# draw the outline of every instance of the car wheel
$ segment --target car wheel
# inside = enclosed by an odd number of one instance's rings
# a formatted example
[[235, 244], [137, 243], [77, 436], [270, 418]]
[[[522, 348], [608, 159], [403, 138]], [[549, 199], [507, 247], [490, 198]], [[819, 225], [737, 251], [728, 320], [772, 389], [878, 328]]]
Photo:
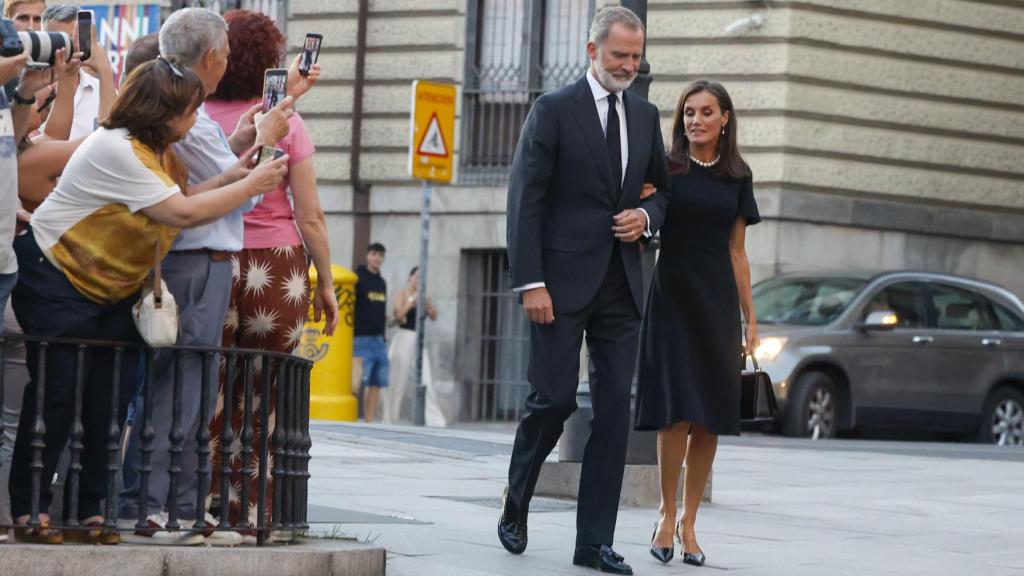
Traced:
[[981, 425], [978, 434], [978, 440], [983, 443], [1002, 445], [1012, 445], [1019, 446], [1024, 445], [1024, 394], [1015, 389], [1007, 387], [1001, 387], [992, 392], [987, 401]]
[[821, 372], [811, 371], [803, 374], [799, 377], [789, 400], [789, 404], [783, 425], [783, 433], [788, 436], [792, 436], [816, 439], [826, 439], [835, 437], [838, 429], [838, 397], [835, 384], [829, 376]]

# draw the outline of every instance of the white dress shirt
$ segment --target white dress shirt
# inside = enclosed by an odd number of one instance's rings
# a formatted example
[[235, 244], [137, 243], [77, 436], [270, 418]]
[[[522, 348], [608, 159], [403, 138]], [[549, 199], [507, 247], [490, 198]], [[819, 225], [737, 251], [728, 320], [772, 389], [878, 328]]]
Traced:
[[[603, 134], [607, 134], [607, 119], [609, 108], [608, 96], [612, 93], [599, 83], [595, 77], [592, 68], [585, 74], [594, 98]], [[622, 165], [621, 169], [622, 179], [620, 186], [624, 183], [628, 162], [629, 154], [627, 121], [622, 92], [615, 92], [616, 98], [616, 111], [618, 115]], [[513, 292], [520, 292], [547, 286], [544, 282], [536, 282], [513, 288]], [[644, 236], [648, 238], [651, 234], [649, 226], [650, 220], [649, 216], [644, 208], [638, 208], [644, 215], [647, 222]]]
[[74, 97], [74, 117], [69, 140], [75, 140], [90, 135], [96, 128], [100, 98], [100, 81], [83, 70], [79, 70], [79, 84]]
[[[75, 140], [86, 137], [94, 132], [97, 125], [99, 102], [100, 81], [83, 70], [79, 70], [79, 83], [74, 98], [74, 115], [69, 140]], [[40, 131], [45, 131], [45, 123], [40, 127]]]

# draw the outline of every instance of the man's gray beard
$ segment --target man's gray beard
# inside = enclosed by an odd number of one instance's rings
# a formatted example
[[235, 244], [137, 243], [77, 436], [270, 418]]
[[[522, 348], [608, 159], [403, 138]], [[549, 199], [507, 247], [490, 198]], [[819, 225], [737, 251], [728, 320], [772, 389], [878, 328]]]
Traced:
[[598, 53], [598, 60], [594, 62], [594, 67], [598, 80], [605, 88], [609, 89], [613, 92], [622, 92], [628, 89], [636, 78], [636, 75], [627, 81], [621, 80], [617, 78], [610, 72], [604, 69], [600, 61], [600, 53]]

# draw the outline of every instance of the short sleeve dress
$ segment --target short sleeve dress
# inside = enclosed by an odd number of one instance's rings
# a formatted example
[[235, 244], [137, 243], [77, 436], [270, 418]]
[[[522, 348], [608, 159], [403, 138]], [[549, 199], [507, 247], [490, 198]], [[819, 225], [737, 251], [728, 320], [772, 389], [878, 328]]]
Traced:
[[635, 422], [636, 430], [658, 430], [676, 422], [698, 423], [718, 435], [738, 435], [740, 430], [739, 404], [742, 337], [738, 295], [729, 248], [730, 233], [737, 217], [743, 216], [749, 226], [760, 221], [750, 178], [716, 177], [709, 169], [692, 162], [688, 173], [672, 177], [671, 200], [661, 232], [661, 248], [641, 330]]

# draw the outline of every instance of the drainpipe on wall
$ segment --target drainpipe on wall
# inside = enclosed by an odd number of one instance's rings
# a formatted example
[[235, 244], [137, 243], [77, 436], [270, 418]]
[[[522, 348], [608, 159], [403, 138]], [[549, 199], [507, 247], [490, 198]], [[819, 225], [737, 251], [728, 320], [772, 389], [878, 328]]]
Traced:
[[350, 178], [353, 190], [352, 212], [354, 217], [353, 240], [353, 262], [360, 262], [370, 242], [371, 225], [370, 212], [370, 193], [371, 185], [363, 180], [360, 172], [361, 150], [361, 129], [363, 117], [363, 108], [365, 77], [365, 64], [367, 44], [367, 26], [369, 7], [369, 0], [359, 0], [358, 8], [352, 117], [351, 130], [350, 165]]

